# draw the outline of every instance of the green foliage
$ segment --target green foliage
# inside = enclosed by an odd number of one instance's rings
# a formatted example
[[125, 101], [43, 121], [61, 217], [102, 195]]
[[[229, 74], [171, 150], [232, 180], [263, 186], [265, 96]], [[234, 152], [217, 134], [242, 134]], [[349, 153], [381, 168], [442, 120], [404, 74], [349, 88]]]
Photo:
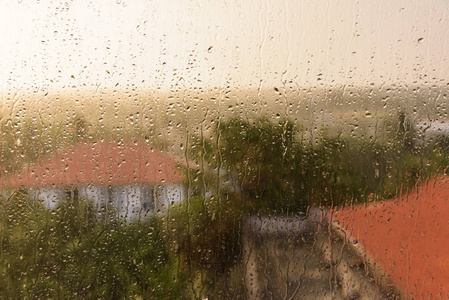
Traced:
[[407, 116], [407, 114], [403, 111], [401, 111], [398, 115], [398, 121], [396, 135], [396, 140], [403, 149], [408, 151], [412, 151], [414, 147], [414, 141], [416, 138], [416, 129], [413, 125], [411, 121]]
[[[202, 138], [193, 138], [190, 150], [192, 158], [201, 158], [200, 165], [206, 163], [205, 171], [209, 170], [209, 174], [214, 173], [219, 177], [214, 180], [218, 186], [221, 182], [224, 189], [241, 189], [243, 198], [240, 204], [253, 211], [276, 211], [280, 212], [297, 211], [305, 207], [302, 177], [302, 170], [298, 168], [301, 163], [302, 150], [295, 139], [296, 128], [292, 122], [285, 119], [274, 123], [265, 118], [261, 118], [251, 122], [237, 118], [233, 118], [219, 123], [214, 132], [215, 136], [210, 140]], [[221, 189], [217, 194], [224, 191]]]
[[228, 272], [230, 267], [237, 263], [241, 254], [240, 243], [240, 224], [241, 214], [231, 202], [231, 199], [223, 200], [221, 207], [213, 198], [206, 199], [197, 196], [191, 198], [181, 205], [172, 208], [166, 220], [167, 228], [166, 240], [171, 250], [172, 255], [178, 256], [183, 263], [183, 267], [189, 279], [191, 294], [199, 297], [207, 292], [216, 288], [217, 280]]
[[113, 219], [97, 219], [97, 213], [87, 201], [75, 199], [73, 203], [67, 202], [56, 211], [47, 210], [33, 202], [23, 193], [17, 193], [12, 197], [2, 202], [1, 242], [0, 247], [0, 294], [7, 298], [45, 298], [118, 299], [136, 297], [159, 299], [182, 299], [185, 295], [185, 277], [179, 270], [177, 260], [169, 257], [161, 231], [161, 222], [155, 218], [149, 221], [125, 224]]
[[[193, 137], [190, 149], [192, 158], [196, 159], [202, 169], [199, 176], [215, 186], [224, 181], [230, 182], [229, 186], [223, 185], [221, 191], [215, 193], [230, 193], [230, 184], [243, 200], [236, 204], [246, 211], [271, 214], [293, 213], [306, 210], [309, 205], [344, 205], [348, 203], [361, 202], [393, 197], [402, 191], [406, 191], [420, 181], [424, 181], [446, 168], [448, 154], [446, 145], [442, 139], [439, 143], [418, 148], [414, 143], [415, 134], [412, 126], [404, 114], [400, 114], [398, 118], [397, 142], [390, 143], [386, 140], [378, 140], [374, 141], [362, 138], [322, 136], [318, 143], [308, 143], [298, 139], [302, 132], [289, 120], [270, 121], [264, 117], [251, 121], [246, 121], [238, 117], [220, 122], [211, 139]], [[211, 175], [214, 171], [216, 175], [215, 179]]]

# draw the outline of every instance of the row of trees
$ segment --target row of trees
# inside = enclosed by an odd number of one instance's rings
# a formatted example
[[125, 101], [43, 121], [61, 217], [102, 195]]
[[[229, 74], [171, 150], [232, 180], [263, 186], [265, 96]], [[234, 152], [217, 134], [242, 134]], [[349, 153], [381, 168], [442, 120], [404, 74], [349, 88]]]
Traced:
[[295, 213], [306, 210], [309, 205], [321, 205], [328, 206], [343, 205], [373, 200], [373, 194], [379, 199], [394, 197], [400, 191], [405, 191], [416, 184], [418, 180], [423, 181], [434, 175], [442, 172], [447, 163], [447, 149], [444, 143], [439, 142], [426, 145], [415, 143], [417, 133], [405, 120], [403, 114], [398, 116], [397, 130], [377, 140], [372, 139], [339, 135], [335, 136], [320, 135], [319, 141], [302, 140], [301, 130], [288, 119], [273, 122], [265, 118], [257, 118], [253, 120], [244, 120], [240, 118], [232, 118], [218, 124], [211, 138], [197, 136], [191, 137], [190, 155], [200, 166], [197, 176], [202, 179], [196, 182], [211, 182], [216, 186], [226, 186], [225, 178], [238, 192], [246, 209], [253, 212], [278, 213]]

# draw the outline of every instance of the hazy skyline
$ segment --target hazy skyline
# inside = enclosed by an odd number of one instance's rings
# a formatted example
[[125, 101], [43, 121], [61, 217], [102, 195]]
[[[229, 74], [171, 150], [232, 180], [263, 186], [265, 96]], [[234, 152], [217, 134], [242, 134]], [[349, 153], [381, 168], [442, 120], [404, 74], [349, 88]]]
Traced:
[[447, 44], [449, 40], [449, 2], [444, 0], [436, 1], [273, 1], [231, 1], [227, 3], [220, 1], [183, 1], [179, 0], [159, 1], [16, 1], [0, 0], [0, 31], [3, 41], [0, 51], [0, 80], [3, 91], [20, 90], [24, 91], [95, 88], [122, 89], [126, 86], [167, 89], [199, 87], [226, 86], [261, 89], [285, 84], [329, 86], [347, 84], [363, 85], [402, 84], [449, 84], [449, 65]]

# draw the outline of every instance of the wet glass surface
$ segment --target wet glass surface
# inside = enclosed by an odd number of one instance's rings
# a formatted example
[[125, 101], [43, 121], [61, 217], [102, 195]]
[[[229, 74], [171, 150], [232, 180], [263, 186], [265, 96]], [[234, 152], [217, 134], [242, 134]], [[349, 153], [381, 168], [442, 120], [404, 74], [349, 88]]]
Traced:
[[425, 299], [449, 297], [448, 219], [447, 170], [449, 165], [448, 116], [449, 61], [447, 47], [449, 2], [443, 1], [273, 1], [98, 1], [0, 1], [0, 91], [0, 298], [13, 299]]

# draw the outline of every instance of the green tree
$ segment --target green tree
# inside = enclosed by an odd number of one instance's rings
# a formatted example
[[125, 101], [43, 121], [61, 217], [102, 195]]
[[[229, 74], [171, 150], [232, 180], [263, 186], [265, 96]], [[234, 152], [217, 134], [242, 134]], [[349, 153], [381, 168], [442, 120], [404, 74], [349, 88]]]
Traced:
[[282, 119], [276, 122], [272, 122], [266, 118], [259, 118], [253, 121], [245, 121], [239, 118], [234, 118], [219, 123], [215, 131], [216, 138], [212, 147], [213, 151], [211, 155], [215, 160], [213, 166], [219, 173], [221, 169], [230, 176], [231, 183], [238, 186], [246, 203], [253, 211], [262, 210], [277, 211], [278, 213], [293, 212], [303, 209], [306, 205], [305, 192], [302, 181], [304, 176], [301, 168], [303, 156], [303, 145], [296, 140], [297, 130], [292, 122], [286, 119]]

